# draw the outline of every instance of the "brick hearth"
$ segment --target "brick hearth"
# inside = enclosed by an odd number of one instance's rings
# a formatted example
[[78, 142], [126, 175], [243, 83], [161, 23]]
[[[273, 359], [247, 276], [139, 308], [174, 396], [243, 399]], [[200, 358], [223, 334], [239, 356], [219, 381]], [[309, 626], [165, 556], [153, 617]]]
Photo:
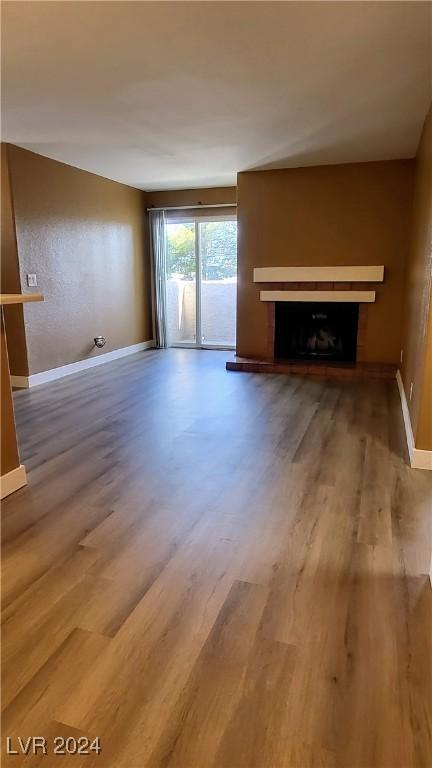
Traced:
[[[363, 376], [385, 378], [392, 378], [396, 376], [397, 366], [393, 364], [377, 363], [369, 363], [365, 361], [365, 347], [368, 313], [368, 305], [359, 303], [356, 363], [323, 362], [319, 361], [313, 363], [296, 361], [290, 362], [274, 359], [275, 313], [275, 302], [267, 302], [267, 352], [265, 358], [261, 359], [243, 358], [235, 356], [233, 360], [227, 361], [226, 366], [227, 370], [250, 372], [277, 373], [288, 373], [319, 376], [352, 377]], [[341, 282], [335, 283], [292, 282], [288, 283], [279, 283], [263, 284], [259, 286], [264, 290], [306, 290], [310, 291], [337, 290], [372, 290], [376, 287], [374, 283], [353, 283]]]

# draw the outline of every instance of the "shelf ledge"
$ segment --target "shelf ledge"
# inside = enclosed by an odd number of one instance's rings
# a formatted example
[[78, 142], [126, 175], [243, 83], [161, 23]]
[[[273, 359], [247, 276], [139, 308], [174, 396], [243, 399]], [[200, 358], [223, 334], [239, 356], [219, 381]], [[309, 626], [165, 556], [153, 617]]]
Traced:
[[19, 303], [37, 302], [44, 301], [44, 297], [42, 294], [32, 293], [25, 294], [0, 294], [0, 305], [21, 304]]
[[371, 303], [375, 302], [375, 291], [339, 291], [335, 290], [331, 291], [321, 291], [317, 290], [307, 291], [270, 291], [262, 290], [260, 293], [260, 300], [264, 302], [340, 302], [363, 303]]
[[255, 268], [253, 273], [254, 277], [254, 282], [368, 282], [382, 282], [384, 277], [384, 266], [340, 266], [306, 267], [275, 267]]

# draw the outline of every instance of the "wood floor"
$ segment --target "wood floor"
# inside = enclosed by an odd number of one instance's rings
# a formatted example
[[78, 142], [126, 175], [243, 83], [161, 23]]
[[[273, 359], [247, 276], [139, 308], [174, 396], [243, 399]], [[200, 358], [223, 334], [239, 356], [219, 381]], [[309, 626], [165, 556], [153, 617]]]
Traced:
[[[48, 739], [48, 757], [3, 756], [2, 764], [120, 768], [427, 768], [432, 765], [431, 726], [431, 636], [432, 594], [428, 576], [431, 539], [432, 474], [407, 468], [397, 386], [392, 380], [349, 381], [226, 372], [226, 353], [184, 350], [146, 352], [16, 395], [16, 413], [23, 460], [29, 471], [29, 486], [10, 497], [3, 505], [3, 737], [42, 735]], [[102, 753], [64, 758], [51, 754], [54, 736], [101, 738]]]

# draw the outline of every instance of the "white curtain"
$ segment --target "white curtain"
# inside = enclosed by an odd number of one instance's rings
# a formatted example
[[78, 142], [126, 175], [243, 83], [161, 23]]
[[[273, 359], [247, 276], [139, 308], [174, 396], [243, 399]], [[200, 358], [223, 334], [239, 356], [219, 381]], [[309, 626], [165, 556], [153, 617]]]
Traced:
[[156, 347], [160, 348], [167, 348], [166, 297], [166, 238], [165, 215], [165, 211], [155, 211], [150, 213], [150, 249], [152, 276], [153, 312]]

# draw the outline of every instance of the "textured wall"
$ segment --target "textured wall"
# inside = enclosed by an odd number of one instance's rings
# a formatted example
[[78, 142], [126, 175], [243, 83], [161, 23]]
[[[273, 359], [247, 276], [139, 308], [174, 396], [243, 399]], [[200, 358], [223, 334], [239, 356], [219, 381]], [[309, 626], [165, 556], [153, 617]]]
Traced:
[[[42, 371], [151, 339], [150, 278], [145, 236], [145, 196], [142, 192], [13, 146], [8, 146], [22, 285], [28, 272], [38, 275], [38, 290], [45, 295], [45, 304], [36, 311], [31, 306], [24, 309], [30, 374]], [[92, 339], [97, 333], [106, 336], [108, 344], [101, 350], [94, 349]]]
[[432, 107], [425, 122], [417, 155], [416, 164], [412, 239], [406, 274], [406, 296], [403, 341], [404, 357], [401, 371], [405, 392], [409, 400], [410, 384], [413, 383], [412, 396], [409, 407], [416, 448], [432, 450], [432, 299], [431, 295], [432, 267]]
[[385, 265], [385, 282], [377, 285], [377, 302], [369, 306], [364, 358], [366, 362], [398, 363], [400, 356], [401, 332], [401, 309], [404, 279], [404, 261], [408, 247], [411, 216], [414, 161], [393, 161], [240, 173], [238, 177], [238, 278], [237, 355], [249, 357], [266, 357], [267, 321], [266, 307], [259, 299], [260, 285], [253, 283], [253, 268], [268, 266]]

